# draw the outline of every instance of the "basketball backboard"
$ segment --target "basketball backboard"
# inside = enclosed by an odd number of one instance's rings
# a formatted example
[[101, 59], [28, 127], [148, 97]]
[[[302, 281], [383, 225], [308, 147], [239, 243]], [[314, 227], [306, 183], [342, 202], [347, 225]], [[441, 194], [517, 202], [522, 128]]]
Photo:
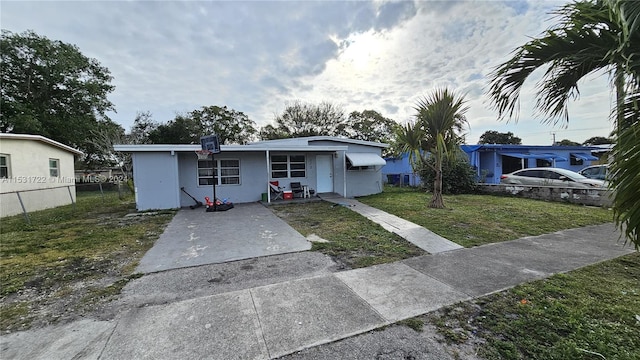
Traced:
[[218, 135], [215, 134], [207, 136], [201, 137], [200, 142], [201, 140], [201, 146], [202, 150], [207, 150], [215, 154], [220, 153], [220, 147]]

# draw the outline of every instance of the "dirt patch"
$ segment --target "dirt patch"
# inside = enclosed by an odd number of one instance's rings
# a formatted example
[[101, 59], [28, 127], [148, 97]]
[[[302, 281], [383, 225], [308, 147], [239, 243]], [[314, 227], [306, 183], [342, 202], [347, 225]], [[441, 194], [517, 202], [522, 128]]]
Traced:
[[40, 328], [54, 324], [65, 323], [88, 317], [104, 320], [112, 319], [116, 313], [108, 314], [103, 311], [111, 301], [118, 298], [121, 289], [132, 277], [128, 275], [118, 274], [118, 270], [132, 265], [133, 259], [124, 253], [115, 259], [97, 264], [90, 262], [81, 262], [73, 266], [65, 266], [63, 271], [67, 273], [58, 275], [70, 277], [80, 274], [91, 274], [90, 279], [85, 278], [67, 282], [63, 285], [44, 286], [47, 281], [46, 277], [37, 277], [26, 285], [24, 289], [0, 299], [0, 308], [2, 312], [2, 333], [8, 333], [36, 328]]
[[[67, 219], [58, 220], [53, 217], [40, 219], [40, 224], [24, 230], [17, 226], [12, 229], [4, 228], [3, 232], [10, 233], [10, 240], [3, 242], [3, 252], [10, 254], [3, 259], [3, 285], [8, 285], [0, 298], [0, 332], [7, 333], [40, 328], [54, 324], [62, 324], [85, 318], [108, 320], [115, 316], [115, 311], [109, 311], [111, 302], [119, 297], [120, 291], [130, 280], [139, 277], [132, 274], [140, 259], [154, 243], [174, 213], [166, 212], [142, 216], [123, 216], [127, 213], [117, 207], [113, 209], [106, 207], [102, 211], [114, 211], [109, 213], [92, 214], [90, 209], [84, 213], [79, 211]], [[47, 238], [53, 231], [59, 231], [54, 238]]]

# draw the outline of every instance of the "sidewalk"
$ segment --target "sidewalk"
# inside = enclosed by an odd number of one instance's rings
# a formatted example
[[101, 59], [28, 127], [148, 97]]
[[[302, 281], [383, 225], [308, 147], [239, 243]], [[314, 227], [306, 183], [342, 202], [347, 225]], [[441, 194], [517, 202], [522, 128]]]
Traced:
[[426, 313], [450, 304], [502, 290], [524, 282], [538, 279], [630, 253], [632, 249], [616, 242], [618, 236], [612, 224], [604, 224], [466, 249], [454, 250], [366, 268], [316, 276], [161, 305], [131, 308], [111, 322], [85, 321], [59, 327], [2, 336], [2, 358], [32, 359], [82, 358], [87, 359], [125, 359], [151, 358], [174, 359], [198, 358], [219, 359], [265, 359], [274, 358], [300, 350], [352, 336], [407, 318]]

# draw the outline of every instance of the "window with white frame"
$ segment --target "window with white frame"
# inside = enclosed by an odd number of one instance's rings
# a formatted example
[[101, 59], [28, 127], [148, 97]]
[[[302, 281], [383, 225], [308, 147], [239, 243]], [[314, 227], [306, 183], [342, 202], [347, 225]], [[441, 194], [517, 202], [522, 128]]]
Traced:
[[306, 155], [271, 155], [271, 178], [299, 178], [306, 177]]
[[0, 178], [9, 178], [11, 177], [10, 164], [10, 156], [7, 154], [0, 154]]
[[50, 177], [59, 177], [59, 159], [55, 159], [51, 158], [49, 160], [49, 171]]
[[240, 184], [240, 161], [237, 159], [220, 159], [212, 160], [206, 159], [208, 160], [198, 160], [198, 185], [202, 186], [215, 184], [218, 185], [233, 185]]

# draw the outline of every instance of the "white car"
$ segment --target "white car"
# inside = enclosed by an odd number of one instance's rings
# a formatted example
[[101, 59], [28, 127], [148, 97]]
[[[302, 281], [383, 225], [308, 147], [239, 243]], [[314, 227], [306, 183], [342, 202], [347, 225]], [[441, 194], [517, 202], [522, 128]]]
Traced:
[[583, 168], [578, 173], [584, 176], [592, 179], [607, 180], [609, 173], [609, 165], [594, 165]]
[[602, 188], [606, 187], [606, 182], [601, 180], [591, 179], [572, 171], [566, 169], [558, 168], [543, 167], [541, 168], [530, 168], [518, 170], [508, 174], [501, 175], [501, 184], [529, 185], [534, 186], [552, 186], [563, 187], [586, 188]]

